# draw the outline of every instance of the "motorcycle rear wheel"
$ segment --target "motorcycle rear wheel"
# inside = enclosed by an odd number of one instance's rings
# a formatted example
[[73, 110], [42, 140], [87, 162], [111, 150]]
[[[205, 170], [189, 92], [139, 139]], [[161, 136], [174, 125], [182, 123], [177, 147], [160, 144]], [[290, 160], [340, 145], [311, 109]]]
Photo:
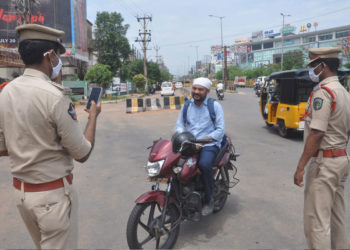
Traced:
[[[217, 178], [216, 182], [220, 183], [220, 185], [222, 189], [219, 194], [215, 197], [214, 204], [214, 213], [221, 211], [225, 204], [226, 203], [229, 192], [229, 175], [228, 170], [226, 166], [223, 166], [227, 179], [226, 181], [221, 173], [220, 173]], [[219, 187], [215, 187], [213, 188], [217, 188]]]
[[130, 215], [127, 226], [127, 239], [128, 245], [130, 249], [170, 249], [173, 247], [177, 240], [180, 228], [179, 224], [175, 229], [174, 226], [175, 222], [179, 219], [179, 213], [177, 209], [174, 205], [169, 205], [167, 209], [165, 221], [163, 227], [159, 229], [158, 225], [160, 224], [162, 208], [155, 202], [149, 202], [151, 203], [136, 204]]

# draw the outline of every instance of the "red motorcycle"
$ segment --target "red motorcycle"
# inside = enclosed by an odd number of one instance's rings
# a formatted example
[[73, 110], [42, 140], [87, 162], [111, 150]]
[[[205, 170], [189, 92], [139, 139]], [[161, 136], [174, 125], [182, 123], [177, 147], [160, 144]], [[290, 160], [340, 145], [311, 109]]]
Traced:
[[[205, 196], [204, 185], [201, 179], [201, 175], [198, 165], [199, 155], [196, 146], [214, 142], [211, 140], [197, 140], [188, 132], [184, 132], [180, 134], [176, 133], [173, 137], [171, 141], [160, 139], [154, 142], [150, 152], [147, 165], [145, 167], [150, 181], [155, 183], [152, 187], [152, 191], [143, 194], [136, 200], [136, 204], [129, 217], [127, 227], [127, 241], [130, 249], [154, 248], [159, 249], [169, 249], [173, 247], [177, 240], [181, 224], [184, 220], [197, 221], [201, 219], [202, 202]], [[225, 205], [230, 188], [234, 187], [239, 181], [235, 176], [238, 169], [229, 160], [235, 160], [240, 155], [235, 153], [235, 149], [229, 137], [225, 136], [219, 153], [213, 164], [213, 171], [214, 185], [213, 189], [214, 203], [214, 213], [220, 211]], [[159, 189], [162, 184], [167, 184], [164, 190]], [[232, 182], [229, 178], [229, 170], [232, 177]]]

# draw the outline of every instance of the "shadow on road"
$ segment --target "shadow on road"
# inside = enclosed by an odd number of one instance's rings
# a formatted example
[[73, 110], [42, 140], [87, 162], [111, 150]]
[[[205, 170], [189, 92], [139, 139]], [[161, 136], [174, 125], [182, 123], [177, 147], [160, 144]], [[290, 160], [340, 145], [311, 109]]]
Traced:
[[225, 232], [224, 227], [225, 223], [229, 220], [227, 219], [236, 216], [240, 212], [242, 208], [239, 202], [239, 197], [231, 194], [228, 198], [227, 202], [224, 208], [220, 212], [210, 215], [206, 217], [202, 217], [201, 221], [197, 222], [185, 221], [181, 226], [179, 237], [175, 246], [175, 248], [184, 248], [188, 245], [189, 246], [195, 246], [199, 243], [208, 242], [214, 237]]
[[[302, 141], [303, 139], [303, 131], [291, 131], [290, 134], [286, 139], [294, 141]], [[262, 126], [261, 128], [266, 132], [273, 136], [276, 136], [282, 138], [279, 134], [277, 126], [270, 127], [266, 126]]]

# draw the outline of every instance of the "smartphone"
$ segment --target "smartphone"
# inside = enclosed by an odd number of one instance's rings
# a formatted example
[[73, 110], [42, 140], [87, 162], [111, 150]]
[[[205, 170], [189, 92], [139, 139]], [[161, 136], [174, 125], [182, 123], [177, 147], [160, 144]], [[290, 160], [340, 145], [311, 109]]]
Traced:
[[86, 106], [86, 110], [87, 109], [89, 110], [91, 106], [91, 101], [93, 100], [97, 105], [100, 100], [102, 93], [102, 88], [100, 87], [93, 87], [90, 94], [88, 102]]

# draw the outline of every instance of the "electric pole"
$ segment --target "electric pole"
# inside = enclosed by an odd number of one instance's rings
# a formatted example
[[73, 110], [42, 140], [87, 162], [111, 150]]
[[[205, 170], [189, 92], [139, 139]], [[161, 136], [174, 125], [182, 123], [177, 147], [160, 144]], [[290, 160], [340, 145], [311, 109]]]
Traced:
[[152, 17], [146, 15], [142, 17], [137, 17], [137, 21], [142, 23], [141, 24], [143, 29], [141, 30], [143, 31], [142, 33], [140, 29], [139, 32], [139, 38], [136, 39], [135, 42], [140, 42], [141, 45], [143, 50], [144, 58], [144, 75], [146, 79], [145, 88], [146, 91], [147, 89], [147, 81], [148, 83], [147, 76], [147, 55], [146, 53], [148, 44], [151, 40], [151, 30], [147, 30], [147, 25], [152, 21]]
[[227, 46], [224, 46], [224, 81], [225, 91], [227, 87], [226, 88], [227, 84], [227, 77], [228, 79], [227, 74]]
[[160, 49], [161, 48], [157, 45], [155, 45], [154, 48], [156, 51], [156, 63], [158, 64], [161, 62], [159, 60], [160, 56], [158, 56], [158, 52]]

